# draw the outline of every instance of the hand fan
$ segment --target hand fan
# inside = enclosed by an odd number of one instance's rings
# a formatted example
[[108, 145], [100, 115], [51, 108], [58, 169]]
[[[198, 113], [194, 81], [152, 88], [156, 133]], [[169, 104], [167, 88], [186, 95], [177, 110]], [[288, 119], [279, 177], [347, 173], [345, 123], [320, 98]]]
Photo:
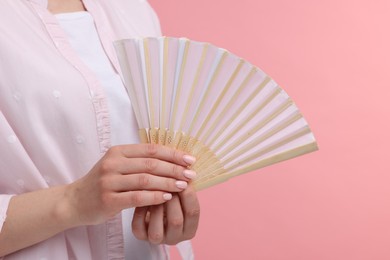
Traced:
[[273, 80], [257, 67], [225, 50], [207, 43], [193, 41], [183, 38], [158, 37], [152, 38], [127, 39], [116, 42], [115, 46], [125, 82], [133, 107], [139, 127], [141, 142], [161, 144], [188, 152], [198, 159], [192, 167], [197, 173], [197, 178], [192, 182], [197, 191], [222, 182], [239, 175], [316, 150], [317, 146], [315, 139], [307, 123], [292, 100]]

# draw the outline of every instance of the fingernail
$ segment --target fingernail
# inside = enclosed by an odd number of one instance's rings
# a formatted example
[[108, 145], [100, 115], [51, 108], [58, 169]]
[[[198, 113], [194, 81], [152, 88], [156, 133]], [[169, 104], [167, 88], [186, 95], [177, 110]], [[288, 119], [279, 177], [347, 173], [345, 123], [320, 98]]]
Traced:
[[187, 188], [188, 185], [187, 182], [183, 181], [176, 181], [176, 186], [181, 189], [183, 189]]
[[172, 194], [168, 193], [164, 193], [166, 194], [163, 194], [163, 199], [167, 201], [172, 199]]
[[196, 172], [191, 170], [186, 169], [186, 170], [183, 171], [183, 175], [189, 179], [191, 179], [191, 180], [196, 178]]
[[189, 155], [185, 155], [184, 154], [183, 159], [187, 164], [192, 165], [194, 162], [195, 164], [196, 158], [194, 157]]

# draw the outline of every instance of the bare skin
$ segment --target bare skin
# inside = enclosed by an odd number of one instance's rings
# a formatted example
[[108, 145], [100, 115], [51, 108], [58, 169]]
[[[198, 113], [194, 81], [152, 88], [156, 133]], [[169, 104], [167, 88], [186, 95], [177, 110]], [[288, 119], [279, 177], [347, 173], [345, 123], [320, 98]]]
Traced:
[[[199, 205], [195, 191], [186, 184], [190, 181], [187, 168], [195, 160], [181, 152], [157, 145], [124, 145], [111, 148], [84, 177], [70, 184], [31, 192], [15, 196], [11, 199], [7, 213], [7, 217], [0, 235], [0, 257], [4, 256], [45, 240], [63, 231], [78, 226], [99, 224], [104, 222], [124, 209], [137, 206], [132, 224], [133, 232], [137, 238], [157, 244], [161, 243], [175, 244], [181, 241], [193, 238], [196, 232], [199, 220]], [[48, 0], [48, 10], [53, 13], [74, 12], [86, 10], [81, 1], [73, 0]]]
[[[85, 225], [92, 225], [102, 223], [126, 208], [135, 207], [147, 207], [153, 205], [159, 205], [171, 201], [167, 206], [168, 223], [163, 222], [164, 212], [155, 212], [151, 209], [150, 220], [141, 217], [144, 211], [137, 209], [137, 214], [133, 224], [136, 236], [142, 239], [149, 240], [153, 243], [174, 243], [194, 237], [199, 217], [199, 205], [197, 201], [195, 192], [190, 188], [184, 188], [189, 180], [184, 174], [189, 164], [188, 158], [184, 153], [161, 146], [139, 144], [141, 145], [126, 145], [113, 147], [105, 155], [86, 175], [72, 184], [45, 189], [19, 195], [12, 198], [7, 212], [7, 217], [0, 235], [0, 256], [6, 255], [47, 239], [56, 234], [70, 228]], [[176, 199], [177, 195], [171, 195], [183, 191], [180, 196], [183, 205]], [[150, 228], [146, 225], [149, 221]], [[176, 229], [182, 229], [178, 233]], [[142, 235], [146, 232], [147, 236]], [[179, 212], [178, 216], [175, 212]]]
[[61, 0], [49, 0], [48, 3], [48, 9], [51, 13], [55, 14], [60, 13], [74, 12], [81, 11], [86, 11], [86, 10], [81, 0], [65, 0], [67, 1]]

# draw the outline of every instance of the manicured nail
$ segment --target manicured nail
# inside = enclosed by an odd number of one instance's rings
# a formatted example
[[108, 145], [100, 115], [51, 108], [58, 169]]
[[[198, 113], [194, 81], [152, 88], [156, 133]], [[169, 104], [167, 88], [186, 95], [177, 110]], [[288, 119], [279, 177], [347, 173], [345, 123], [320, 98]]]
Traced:
[[194, 157], [189, 155], [185, 155], [184, 154], [183, 159], [187, 164], [192, 165], [194, 162], [195, 164], [196, 158]]
[[186, 169], [186, 170], [183, 171], [183, 174], [186, 178], [191, 179], [191, 180], [196, 178], [196, 172], [191, 170]]
[[176, 181], [176, 186], [181, 189], [183, 189], [187, 188], [188, 185], [187, 182], [183, 181]]
[[172, 194], [168, 193], [164, 193], [166, 194], [163, 194], [163, 199], [167, 201], [172, 199]]

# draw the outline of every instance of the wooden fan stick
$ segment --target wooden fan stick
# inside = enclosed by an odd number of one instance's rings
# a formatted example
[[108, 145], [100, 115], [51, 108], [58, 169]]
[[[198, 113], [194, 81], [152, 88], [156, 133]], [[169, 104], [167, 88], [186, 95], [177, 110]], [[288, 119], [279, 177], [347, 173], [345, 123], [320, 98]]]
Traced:
[[[211, 78], [206, 87], [205, 91], [202, 96], [201, 99], [200, 103], [197, 108], [194, 118], [190, 125], [189, 132], [191, 132], [204, 106], [210, 91], [215, 82], [215, 81], [221, 70], [221, 68], [228, 54], [226, 51], [223, 51], [221, 57], [218, 61], [216, 68], [211, 76]], [[191, 149], [193, 151], [200, 151], [207, 152], [208, 148], [206, 146], [199, 142], [197, 137], [191, 137], [186, 145], [188, 148], [190, 145], [188, 144], [191, 144]], [[179, 132], [175, 138], [175, 142], [181, 139], [183, 133]], [[167, 138], [172, 138], [173, 136], [174, 135], [173, 131], [169, 131], [167, 134]], [[177, 144], [176, 146], [172, 145], [171, 146], [177, 147]], [[171, 137], [169, 133], [171, 133], [172, 137]]]
[[172, 111], [171, 112], [170, 126], [166, 134], [167, 138], [166, 143], [167, 146], [171, 147], [176, 148], [180, 140], [181, 136], [181, 132], [174, 129], [174, 124], [176, 120], [178, 103], [179, 103], [180, 99], [182, 85], [184, 72], [186, 65], [187, 61], [189, 44], [190, 44], [189, 40], [185, 40], [185, 44], [184, 48], [183, 59], [181, 64], [179, 76], [176, 88], [175, 97]]
[[276, 149], [307, 134], [310, 134], [311, 132], [310, 128], [307, 126], [305, 126], [300, 129], [299, 129], [288, 135], [276, 142], [268, 145], [262, 149], [257, 152], [246, 157], [242, 159], [238, 162], [231, 166], [226, 169], [227, 172], [234, 170], [239, 167], [239, 166], [244, 165], [255, 159], [259, 158], [259, 157]]
[[[211, 176], [221, 174], [224, 172], [232, 171], [238, 167], [243, 166], [247, 163], [276, 149], [298, 138], [306, 133], [300, 129], [292, 133], [283, 138], [272, 143], [260, 149], [253, 154], [247, 156], [243, 158], [232, 166], [228, 167], [223, 167], [225, 168], [216, 171], [212, 171], [213, 167], [207, 164], [205, 167], [200, 167], [200, 169], [196, 169], [198, 175], [208, 178]], [[230, 162], [225, 161], [220, 163], [223, 165], [226, 165]]]
[[[295, 122], [302, 118], [302, 115], [297, 111], [291, 115], [271, 128], [258, 138], [253, 141], [250, 142], [246, 145], [227, 157], [228, 158], [223, 159], [223, 162], [227, 162], [232, 161], [236, 158], [237, 158], [245, 152], [255, 147], [259, 144], [263, 142], [267, 139], [273, 136], [286, 128]], [[233, 147], [238, 145], [243, 142], [242, 138], [240, 138], [230, 146], [229, 147], [233, 148]], [[223, 157], [222, 156], [227, 155], [226, 151], [223, 155], [222, 154], [217, 156], [221, 161]], [[225, 151], [229, 149], [228, 147]]]
[[[233, 122], [244, 110], [252, 101], [264, 88], [270, 81], [271, 79], [267, 76], [258, 86], [254, 91], [243, 103], [225, 123], [220, 129], [214, 136], [208, 144], [210, 146], [214, 145], [214, 144], [218, 138], [226, 128], [233, 123]], [[273, 91], [273, 92], [264, 102], [261, 106], [260, 106], [254, 111], [259, 111], [257, 112], [253, 112], [252, 114], [253, 116], [248, 116], [245, 120], [241, 120], [241, 122], [250, 122], [250, 120], [254, 115], [254, 114], [259, 112], [260, 111], [270, 102], [271, 102], [276, 95], [280, 93], [280, 89], [277, 89]], [[218, 147], [216, 149], [223, 145], [221, 144], [216, 146]], [[221, 113], [221, 117], [225, 114]], [[236, 129], [238, 130], [238, 126]]]
[[166, 128], [165, 124], [166, 120], [166, 113], [167, 85], [167, 75], [169, 48], [169, 38], [165, 37], [163, 37], [163, 53], [162, 80], [162, 88], [160, 100], [162, 106], [160, 116], [160, 128], [158, 132], [158, 143], [163, 145], [165, 144], [166, 136]]
[[245, 167], [238, 170], [227, 173], [202, 181], [195, 180], [192, 184], [198, 192], [199, 191], [223, 182], [233, 177], [265, 167], [276, 163], [294, 158], [304, 154], [309, 153], [318, 149], [316, 142], [311, 142], [311, 143], [300, 146], [296, 148], [291, 149], [276, 155], [263, 159], [260, 161]]
[[[196, 149], [197, 150], [193, 149], [188, 152], [193, 155], [198, 154], [200, 151], [204, 154], [208, 154], [208, 159], [209, 165], [206, 166], [212, 171], [223, 170], [223, 166], [219, 158], [217, 158], [216, 154], [211, 151], [209, 147], [206, 146], [201, 142], [192, 137], [189, 137], [190, 142], [194, 139], [196, 144]], [[191, 169], [197, 171], [199, 167], [197, 166], [199, 165], [198, 160], [197, 160], [194, 165], [191, 166]], [[202, 172], [199, 174], [198, 172], [198, 177], [202, 177]]]
[[148, 41], [148, 37], [143, 40], [144, 53], [145, 63], [147, 89], [149, 110], [149, 114], [150, 116], [149, 120], [150, 124], [149, 135], [150, 142], [156, 144], [158, 143], [158, 131], [157, 127], [154, 122], [155, 122], [155, 112], [153, 95], [152, 86], [152, 77], [151, 60]]
[[[188, 132], [188, 134], [190, 137], [194, 126], [205, 103], [206, 98], [209, 94], [215, 80], [218, 76], [221, 70], [223, 64], [228, 53], [224, 51], [223, 55], [222, 55], [217, 67], [213, 74], [210, 82], [207, 86], [206, 90], [203, 96], [201, 103], [197, 109], [195, 113], [194, 119], [191, 123]], [[208, 151], [205, 145], [198, 140], [199, 137], [198, 134], [194, 137], [190, 138], [187, 143], [185, 148], [184, 146], [184, 151], [194, 154], [198, 154], [200, 152], [204, 153]], [[226, 92], [227, 86], [231, 87], [230, 86], [233, 81], [236, 77], [238, 72], [240, 71], [243, 64], [243, 60], [241, 58], [240, 61], [236, 68], [222, 92]], [[205, 123], [210, 119], [210, 113], [204, 121]], [[217, 99], [217, 103], [221, 102], [222, 98]]]
[[174, 129], [174, 124], [176, 120], [177, 112], [178, 105], [181, 97], [181, 93], [183, 81], [184, 72], [187, 64], [188, 53], [190, 41], [186, 40], [184, 48], [183, 59], [181, 64], [180, 71], [175, 94], [174, 104], [172, 114], [172, 119], [170, 123], [170, 129]]
[[[213, 148], [213, 152], [219, 154], [218, 152], [225, 143], [233, 138], [234, 134], [238, 132], [249, 122], [253, 121], [254, 117], [263, 110], [265, 106], [271, 102], [281, 91], [278, 87], [269, 95], [263, 103], [248, 115], [236, 125], [232, 132], [221, 140], [217, 146]], [[285, 110], [292, 102], [287, 100], [287, 101], [276, 108], [275, 112], [268, 117], [270, 118], [264, 118], [261, 122], [257, 124], [257, 129], [263, 126]], [[228, 120], [217, 135], [217, 137], [230, 125], [241, 112], [249, 103], [244, 103], [238, 110], [233, 117]], [[200, 158], [198, 164], [200, 166], [208, 162], [208, 155], [206, 154]], [[247, 136], [247, 132], [242, 135]], [[207, 146], [211, 147], [211, 144], [207, 144]], [[225, 151], [229, 151], [226, 148]], [[222, 150], [222, 155], [224, 152]], [[256, 125], [253, 127], [256, 128]]]
[[[250, 99], [246, 102], [244, 102], [244, 107], [240, 108], [232, 117], [231, 123], [233, 121], [246, 106], [251, 100], [253, 98], [258, 94], [271, 79], [268, 77], [266, 77], [263, 82], [259, 84], [258, 88], [252, 94]], [[229, 82], [232, 82], [236, 77], [236, 75], [241, 69], [242, 66], [244, 61], [242, 59], [240, 63], [238, 66], [237, 66], [233, 75], [229, 80]], [[197, 145], [196, 144], [197, 138], [194, 138], [192, 143], [190, 140], [189, 144], [190, 148], [186, 151], [200, 150], [193, 147]], [[210, 112], [205, 121], [206, 122], [210, 121], [211, 116], [212, 116]], [[228, 127], [229, 122], [228, 122], [220, 129], [226, 129], [227, 125]], [[221, 100], [225, 94], [219, 96]], [[212, 107], [214, 108], [212, 110], [216, 111], [216, 107]], [[219, 105], [220, 101], [218, 100], [217, 102], [219, 107]], [[229, 83], [226, 85], [230, 87], [230, 83]], [[207, 124], [203, 124], [203, 128], [205, 125]], [[193, 152], [196, 154], [198, 153]], [[226, 86], [225, 89], [227, 88]]]
[[[202, 149], [198, 149], [199, 152], [202, 152], [202, 156], [200, 156], [197, 162], [194, 166], [194, 169], [203, 168], [205, 164], [212, 166], [219, 162], [222, 157], [215, 154], [216, 150], [214, 148], [212, 152], [209, 148], [206, 152], [204, 148], [206, 146], [198, 140], [197, 145], [204, 147]], [[257, 131], [263, 127], [269, 122], [285, 110], [289, 106], [292, 104], [291, 100], [288, 100], [283, 104], [272, 114], [267, 118], [266, 118], [259, 124], [253, 128], [246, 134], [242, 137], [234, 144], [237, 145], [245, 140], [248, 135]], [[281, 90], [279, 88], [274, 91], [258, 109], [254, 111], [242, 121], [242, 124], [235, 129], [242, 129], [243, 125], [252, 120], [254, 116], [258, 113], [271, 101], [279, 94]], [[195, 138], [191, 138], [190, 136], [185, 134], [180, 134], [180, 141], [181, 145], [177, 148], [180, 150], [185, 150], [187, 146], [191, 139], [197, 141]], [[237, 131], [235, 131], [225, 138], [225, 140], [230, 140]], [[260, 86], [264, 86], [269, 81], [265, 80]], [[190, 152], [196, 156], [198, 156], [194, 150]], [[229, 148], [225, 150], [229, 152]], [[230, 150], [232, 147], [230, 145]]]
[[[239, 97], [239, 96], [243, 91], [255, 74], [257, 70], [254, 66], [246, 76], [244, 80], [239, 87], [235, 93], [231, 98], [228, 103], [225, 107], [224, 109], [214, 121], [206, 133], [201, 139], [202, 139], [205, 143], [208, 138], [210, 134], [220, 122], [226, 114], [226, 111], [231, 108], [234, 103], [236, 102]], [[214, 111], [216, 110], [210, 112], [214, 114], [217, 111]], [[199, 136], [201, 136], [201, 133], [199, 133]], [[205, 125], [205, 123], [210, 123], [208, 122], [204, 122]]]
[[[244, 63], [244, 62], [241, 58], [240, 61], [229, 79], [215, 103], [208, 114], [204, 122], [206, 122], [210, 121], [211, 116], [213, 115], [226, 94], [230, 88], [233, 82], [236, 78]], [[180, 149], [184, 151], [190, 152], [194, 153], [193, 148], [196, 143], [199, 142], [196, 138], [192, 138], [188, 132], [188, 136], [183, 140], [182, 145], [179, 145]], [[206, 125], [207, 124], [203, 123], [199, 131], [199, 133], [201, 133]], [[200, 146], [199, 145], [203, 147], [204, 145], [200, 143], [196, 145]], [[188, 109], [190, 104], [188, 101], [187, 105]], [[204, 152], [204, 148], [199, 150]], [[193, 85], [193, 89], [195, 86], [197, 85]], [[214, 155], [213, 158], [215, 157]]]
[[[240, 89], [237, 91], [241, 92], [244, 88], [246, 85], [254, 75], [256, 71], [256, 69], [254, 66], [249, 73], [248, 73], [243, 81], [240, 85], [238, 89]], [[194, 150], [199, 152], [193, 155], [198, 158], [199, 154], [205, 154], [206, 152], [207, 151], [199, 150], [194, 144]], [[227, 113], [226, 112], [227, 108], [232, 105], [232, 98], [228, 104], [228, 105], [225, 106], [225, 108], [221, 114]], [[195, 137], [195, 139], [200, 140], [200, 137], [201, 131], [198, 131], [198, 132]], [[217, 125], [214, 123], [219, 123], [219, 122], [221, 119], [221, 117], [218, 117], [216, 121], [215, 119], [213, 126]], [[205, 120], [202, 124], [204, 125], [208, 123], [210, 123]], [[216, 110], [209, 112], [214, 115], [215, 111]], [[202, 139], [202, 146], [205, 139], [203, 137]], [[234, 93], [237, 94], [237, 93], [238, 92]]]
[[212, 115], [214, 115], [214, 114], [216, 110], [219, 106], [226, 94], [232, 85], [233, 81], [236, 79], [238, 74], [241, 70], [244, 63], [244, 60], [240, 59], [240, 61], [237, 65], [234, 71], [230, 77], [223, 90], [217, 99], [200, 128], [198, 132], [200, 136], [203, 131], [209, 121], [210, 122]]
[[150, 143], [149, 133], [149, 129], [145, 129], [145, 128], [143, 129], [139, 129], [138, 132], [140, 138], [140, 142], [143, 143]]
[[297, 139], [298, 138], [310, 133], [311, 133], [309, 127], [305, 126], [274, 142], [266, 146], [259, 150], [255, 153], [249, 155], [241, 159], [237, 162], [232, 165], [233, 166], [226, 167], [222, 170], [218, 170], [212, 172], [207, 169], [198, 169], [197, 172], [200, 177], [199, 180], [200, 181], [205, 178], [211, 178], [214, 176], [222, 174], [225, 172], [228, 174], [240, 168], [245, 167], [246, 164], [272, 151]]
[[191, 85], [191, 89], [187, 100], [183, 115], [181, 119], [180, 126], [179, 130], [182, 130], [186, 119], [188, 118], [188, 112], [190, 107], [192, 103], [192, 98], [198, 85], [200, 77], [200, 74], [202, 71], [206, 57], [207, 52], [209, 47], [209, 44], [205, 44], [203, 47], [202, 54], [196, 70], [196, 73]]
[[[279, 88], [274, 90], [264, 102], [242, 120], [243, 124], [238, 125], [223, 139], [218, 143], [214, 149], [216, 153], [230, 140], [232, 139], [234, 135], [239, 133], [240, 129], [248, 123], [253, 121], [255, 116], [259, 114], [281, 91]], [[246, 133], [241, 133], [242, 137], [237, 139], [236, 144], [241, 144], [237, 142], [239, 141], [244, 142], [249, 136], [258, 131], [278, 116], [286, 110], [290, 106], [293, 104], [292, 100], [289, 98], [282, 103], [268, 116], [255, 125]], [[234, 146], [231, 145], [229, 146], [219, 153], [222, 157], [230, 151]]]
[[[217, 169], [224, 168], [220, 166], [225, 164], [233, 160], [267, 139], [272, 136], [281, 131], [293, 123], [302, 118], [302, 115], [298, 112], [300, 111], [296, 111], [292, 114], [257, 138], [238, 150], [227, 158], [222, 160], [222, 158], [226, 155], [236, 147], [247, 139], [248, 134], [244, 134], [233, 143], [226, 148], [222, 154], [215, 155], [215, 151], [209, 150], [203, 158], [207, 158], [207, 162], [202, 163], [199, 159], [193, 167], [194, 170], [202, 169], [202, 171], [211, 172]], [[253, 128], [248, 132], [249, 136], [258, 131], [283, 112], [292, 104], [292, 100], [288, 99], [277, 109], [270, 116], [266, 118], [260, 123]]]
[[[188, 95], [188, 99], [186, 103], [185, 109], [180, 122], [180, 126], [176, 134], [175, 139], [175, 143], [178, 143], [177, 148], [186, 152], [187, 148], [191, 148], [197, 141], [197, 139], [190, 136], [193, 125], [192, 123], [190, 127], [188, 133], [182, 132], [183, 126], [186, 121], [188, 116], [188, 112], [192, 102], [191, 98], [195, 92], [196, 88], [198, 85], [200, 74], [204, 65], [205, 60], [209, 44], [206, 44], [203, 49], [201, 58], [198, 64], [196, 73], [193, 81], [191, 87], [190, 94]], [[224, 88], [223, 92], [226, 93], [227, 89]], [[232, 81], [234, 76], [229, 80]], [[205, 145], [201, 144], [202, 148]], [[241, 68], [241, 66], [238, 67]], [[197, 110], [200, 111], [200, 109]]]
[[[189, 116], [189, 109], [192, 102], [191, 98], [192, 98], [197, 87], [199, 82], [200, 74], [202, 71], [206, 57], [207, 52], [209, 47], [209, 44], [205, 44], [203, 47], [201, 58], [198, 64], [195, 76], [192, 82], [190, 92], [187, 98], [186, 105], [185, 109], [181, 118], [180, 126], [179, 128], [179, 132], [182, 132], [183, 127], [185, 123]], [[191, 138], [189, 134], [188, 133], [186, 134], [183, 132], [180, 140], [177, 147], [180, 150], [184, 151], [187, 147]]]
[[188, 50], [190, 42], [186, 38], [184, 45], [183, 58], [181, 63], [180, 66], [179, 78], [178, 78], [177, 82], [174, 83], [176, 87], [174, 100], [173, 107], [171, 107], [170, 113], [169, 126], [165, 133], [165, 138], [164, 145], [168, 145], [167, 146], [176, 148], [177, 147], [177, 143], [176, 142], [178, 138], [179, 137], [176, 137], [177, 132], [174, 128], [174, 124], [176, 119], [177, 109], [177, 107], [179, 103], [179, 97], [181, 92], [181, 88], [183, 81], [183, 77], [185, 66], [187, 62]]
[[[193, 128], [196, 124], [198, 120], [198, 118], [203, 108], [211, 90], [212, 86], [214, 85], [215, 81], [221, 70], [223, 64], [228, 54], [225, 50], [222, 55], [212, 76], [210, 81], [206, 87], [206, 91], [205, 92], [201, 98], [201, 101], [197, 109], [192, 122], [189, 128], [189, 133], [192, 133], [193, 129]], [[198, 133], [197, 135], [196, 133], [195, 138], [195, 139], [199, 139]]]
[[[213, 153], [217, 153], [217, 159], [220, 160], [225, 156], [237, 146], [244, 142], [247, 138], [255, 133], [265, 126], [274, 119], [282, 113], [289, 107], [294, 103], [288, 98], [273, 111], [268, 117], [264, 118], [257, 124], [252, 127], [248, 132], [244, 133], [239, 137], [230, 145], [222, 151], [218, 153], [217, 149], [213, 149]], [[252, 121], [255, 115], [262, 110], [261, 108], [256, 110], [238, 125], [236, 129], [241, 129], [247, 122]], [[208, 157], [210, 156], [206, 154], [199, 159], [197, 164], [199, 168], [204, 168], [210, 165]], [[251, 141], [253, 143], [260, 143], [262, 138], [261, 136], [256, 139]], [[244, 149], [239, 149], [239, 154], [243, 154], [247, 151]], [[232, 139], [234, 135], [226, 136], [225, 140], [229, 140]], [[272, 100], [276, 95], [271, 94], [269, 99]], [[276, 89], [275, 92], [280, 92], [280, 89]], [[225, 162], [229, 162], [226, 159]], [[222, 162], [222, 164], [226, 164]]]

